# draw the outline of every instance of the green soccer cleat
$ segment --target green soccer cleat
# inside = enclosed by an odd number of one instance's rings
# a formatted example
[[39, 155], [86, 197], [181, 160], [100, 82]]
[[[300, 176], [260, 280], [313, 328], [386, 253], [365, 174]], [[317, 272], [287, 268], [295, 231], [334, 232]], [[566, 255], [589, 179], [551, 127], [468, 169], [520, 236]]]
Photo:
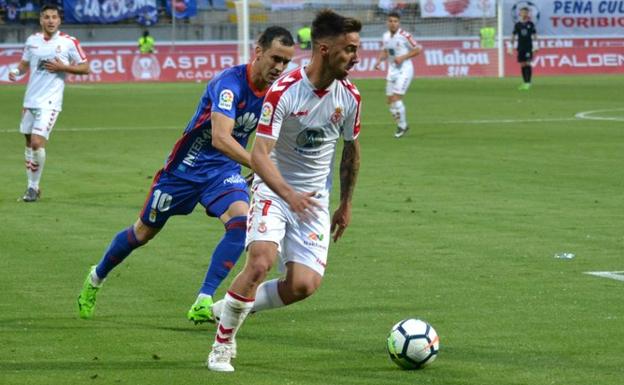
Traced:
[[78, 297], [78, 307], [80, 318], [89, 319], [93, 317], [94, 309], [95, 309], [96, 295], [99, 288], [93, 285], [91, 279], [91, 272], [95, 269], [94, 265], [89, 272], [85, 280], [81, 291]]
[[207, 322], [214, 323], [215, 319], [212, 310], [213, 301], [211, 296], [205, 296], [196, 301], [191, 307], [187, 314], [187, 318], [192, 321], [197, 325], [198, 324]]
[[528, 91], [530, 88], [530, 83], [525, 83], [521, 84], [518, 88], [520, 90], [524, 91]]

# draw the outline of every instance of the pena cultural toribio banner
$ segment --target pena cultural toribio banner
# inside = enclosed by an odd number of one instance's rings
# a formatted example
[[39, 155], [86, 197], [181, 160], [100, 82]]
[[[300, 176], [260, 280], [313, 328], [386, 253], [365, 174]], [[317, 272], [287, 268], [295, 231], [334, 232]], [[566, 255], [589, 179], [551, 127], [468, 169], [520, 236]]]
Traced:
[[[173, 52], [169, 47], [158, 45], [156, 54], [139, 54], [133, 44], [82, 44], [90, 64], [90, 75], [66, 75], [67, 83], [165, 82], [207, 82], [223, 70], [239, 63], [236, 42], [221, 43], [177, 43]], [[624, 37], [612, 38], [545, 38], [538, 41], [539, 50], [532, 61], [538, 75], [609, 74], [624, 74]], [[498, 53], [496, 49], [482, 49], [478, 38], [448, 40], [430, 39], [419, 41], [424, 51], [413, 59], [416, 77], [494, 77], [498, 75]], [[381, 70], [374, 70], [378, 53], [382, 46], [378, 39], [364, 39], [359, 56], [359, 62], [353, 69], [350, 76], [355, 79], [362, 78], [385, 78], [385, 61]], [[23, 47], [14, 45], [2, 45], [0, 49], [0, 85], [9, 84], [8, 77], [9, 70], [16, 67], [21, 59]], [[504, 55], [504, 69], [506, 76], [516, 76], [520, 71], [514, 55]], [[310, 51], [297, 51], [290, 68], [308, 64], [310, 58]], [[28, 76], [23, 76], [18, 83], [25, 83]]]
[[505, 33], [510, 35], [515, 23], [518, 19], [519, 10], [524, 7], [528, 8], [530, 17], [536, 26], [538, 36], [615, 36], [622, 37], [624, 33], [624, 0], [562, 0], [534, 0], [526, 1], [504, 0], [503, 7]]

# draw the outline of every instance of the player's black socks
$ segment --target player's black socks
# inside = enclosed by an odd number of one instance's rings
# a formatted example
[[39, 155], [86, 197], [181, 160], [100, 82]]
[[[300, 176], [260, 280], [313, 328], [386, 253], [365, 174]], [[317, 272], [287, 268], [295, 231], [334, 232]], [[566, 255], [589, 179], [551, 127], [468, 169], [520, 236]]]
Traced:
[[531, 83], [532, 73], [532, 65], [531, 67], [530, 65], [525, 67], [526, 69], [526, 73], [527, 73], [525, 82], [527, 83]]
[[530, 67], [526, 66], [522, 66], [521, 68], [522, 76], [524, 83], [528, 83], [529, 82], [528, 73], [527, 69]]

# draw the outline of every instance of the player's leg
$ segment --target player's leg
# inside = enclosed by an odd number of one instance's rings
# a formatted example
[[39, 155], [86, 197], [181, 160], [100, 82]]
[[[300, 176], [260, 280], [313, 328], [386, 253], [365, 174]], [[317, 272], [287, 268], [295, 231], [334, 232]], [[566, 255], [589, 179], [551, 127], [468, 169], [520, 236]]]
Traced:
[[82, 289], [78, 297], [78, 306], [80, 318], [92, 318], [95, 308], [96, 295], [109, 273], [120, 264], [136, 249], [142, 246], [155, 237], [171, 216], [189, 214], [197, 203], [198, 195], [193, 185], [174, 176], [159, 171], [155, 177], [143, 209], [139, 217], [133, 225], [118, 232], [114, 237], [97, 265], [92, 267], [84, 281]]
[[248, 253], [245, 265], [242, 270], [233, 281], [224, 299], [214, 344], [207, 363], [209, 369], [216, 371], [234, 371], [230, 361], [233, 355], [234, 341], [235, 336], [242, 323], [253, 307], [258, 286], [263, 282], [267, 274], [277, 257], [280, 243], [284, 237], [286, 224], [285, 217], [286, 205], [263, 185], [256, 190], [251, 206], [247, 237]]
[[407, 91], [412, 80], [413, 73], [410, 71], [402, 71], [398, 73], [392, 89], [391, 104], [396, 112], [396, 117], [397, 129], [394, 135], [395, 138], [399, 138], [406, 134], [409, 129], [407, 122], [407, 113], [403, 101], [403, 97]]
[[[212, 311], [213, 297], [216, 290], [227, 276], [236, 263], [244, 250], [247, 218], [247, 213], [249, 209], [247, 191], [238, 190], [220, 199], [220, 201], [231, 201], [225, 212], [218, 216], [224, 225], [225, 231], [223, 236], [213, 251], [210, 264], [195, 302], [187, 313], [187, 318], [195, 323], [210, 322], [215, 321]], [[212, 213], [221, 211], [217, 203], [207, 208]]]
[[26, 141], [25, 159], [27, 168], [28, 186], [26, 191], [22, 199], [27, 202], [35, 202], [40, 196], [40, 188], [39, 186], [46, 159], [46, 152], [45, 148], [51, 132], [60, 112], [54, 110], [38, 109], [25, 109], [20, 127], [20, 131], [25, 135]]
[[244, 268], [235, 278], [225, 296], [212, 350], [208, 357], [207, 365], [210, 370], [226, 372], [235, 371], [230, 361], [235, 355], [235, 336], [245, 319], [252, 309], [255, 299], [255, 294], [258, 287], [264, 280], [267, 274], [277, 257], [278, 249], [277, 243], [269, 241], [253, 241], [249, 246], [249, 251]]

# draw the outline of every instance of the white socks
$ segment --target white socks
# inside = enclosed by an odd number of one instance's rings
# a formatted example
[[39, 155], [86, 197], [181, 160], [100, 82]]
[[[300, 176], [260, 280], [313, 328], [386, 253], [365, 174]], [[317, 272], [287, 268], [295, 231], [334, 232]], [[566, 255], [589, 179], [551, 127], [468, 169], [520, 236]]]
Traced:
[[390, 104], [390, 111], [394, 119], [397, 124], [401, 129], [405, 129], [407, 127], [406, 114], [405, 106], [401, 99]]
[[28, 185], [29, 188], [39, 189], [39, 184], [41, 177], [46, 158], [46, 152], [44, 147], [40, 148], [37, 150], [32, 150], [32, 148], [26, 147], [25, 152], [25, 163], [27, 171]]
[[285, 306], [278, 292], [278, 285], [279, 279], [274, 279], [267, 281], [263, 282], [258, 288], [256, 294], [254, 305], [251, 311], [254, 312], [271, 309], [277, 308]]
[[251, 310], [254, 303], [254, 299], [244, 297], [230, 291], [228, 291], [224, 298], [224, 304], [215, 338], [215, 344], [231, 344], [237, 331]]

